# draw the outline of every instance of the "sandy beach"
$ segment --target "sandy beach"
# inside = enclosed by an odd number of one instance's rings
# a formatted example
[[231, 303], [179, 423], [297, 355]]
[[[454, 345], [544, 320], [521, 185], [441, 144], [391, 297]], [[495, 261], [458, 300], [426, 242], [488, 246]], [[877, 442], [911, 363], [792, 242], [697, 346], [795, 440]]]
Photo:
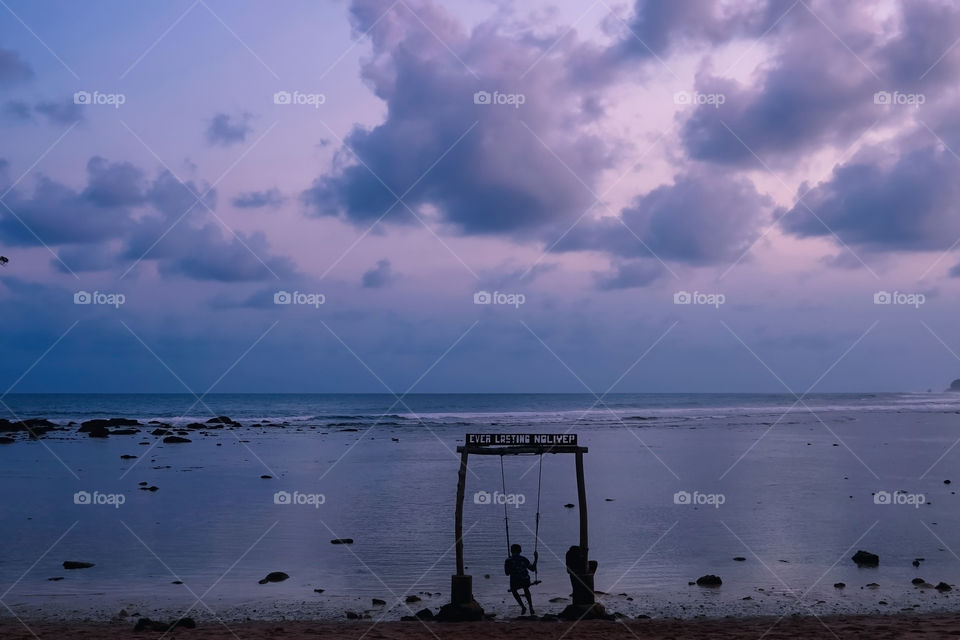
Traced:
[[[704, 638], [724, 639], [745, 638], [785, 639], [789, 638], [826, 639], [870, 638], [874, 640], [918, 638], [943, 638], [960, 635], [960, 614], [915, 616], [859, 616], [791, 617], [780, 619], [772, 617], [696, 620], [638, 620], [611, 622], [587, 621], [576, 623], [533, 621], [489, 622], [452, 624], [407, 622], [386, 622], [375, 624], [368, 622], [342, 623], [320, 622], [265, 623], [261, 622], [204, 625], [193, 629], [178, 629], [167, 636], [177, 638], [200, 638], [213, 640], [234, 638], [239, 640], [273, 638], [292, 640], [319, 638], [334, 640], [405, 640], [411, 638], [436, 638], [440, 640], [478, 640], [518, 637], [540, 640], [565, 638], [587, 640], [641, 638], [656, 640]], [[17, 622], [0, 621], [0, 637], [15, 640], [67, 638], [79, 640], [161, 637], [161, 633], [133, 632], [130, 624], [28, 624], [29, 630]]]

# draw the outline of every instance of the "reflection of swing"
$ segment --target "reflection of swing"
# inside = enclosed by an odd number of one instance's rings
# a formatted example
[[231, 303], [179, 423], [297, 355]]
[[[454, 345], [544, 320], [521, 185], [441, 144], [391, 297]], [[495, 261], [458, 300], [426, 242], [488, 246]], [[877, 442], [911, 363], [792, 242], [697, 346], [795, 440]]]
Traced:
[[[543, 454], [539, 453], [538, 487], [534, 537], [535, 535], [534, 550], [534, 555], [538, 552], [540, 513], [540, 502], [542, 483], [542, 468]], [[511, 548], [509, 524], [509, 520], [506, 500], [504, 498], [504, 518], [505, 526], [507, 551], [509, 557]], [[502, 489], [502, 495], [507, 496], [503, 459], [503, 454], [500, 458]], [[539, 565], [534, 569], [535, 577], [530, 586], [536, 585], [541, 583], [538, 577]]]

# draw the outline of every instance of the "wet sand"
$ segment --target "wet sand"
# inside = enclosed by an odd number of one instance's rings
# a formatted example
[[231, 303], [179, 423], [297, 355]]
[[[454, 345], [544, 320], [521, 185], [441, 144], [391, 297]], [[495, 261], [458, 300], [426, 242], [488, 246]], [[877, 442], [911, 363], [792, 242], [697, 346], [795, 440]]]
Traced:
[[[321, 638], [336, 640], [405, 640], [409, 638], [435, 638], [445, 640], [493, 639], [519, 637], [530, 639], [629, 639], [640, 638], [658, 640], [696, 638], [755, 638], [858, 639], [943, 638], [960, 636], [960, 614], [916, 615], [793, 617], [779, 619], [774, 617], [677, 620], [584, 621], [579, 623], [535, 621], [508, 621], [450, 624], [430, 622], [316, 622], [302, 621], [286, 623], [258, 622], [201, 625], [194, 629], [176, 629], [166, 637], [208, 639], [213, 640], [279, 638], [290, 640]], [[18, 640], [66, 638], [80, 640], [160, 637], [165, 634], [155, 632], [132, 632], [133, 623], [94, 624], [90, 623], [26, 623], [29, 628], [8, 617], [0, 621], [0, 638]]]

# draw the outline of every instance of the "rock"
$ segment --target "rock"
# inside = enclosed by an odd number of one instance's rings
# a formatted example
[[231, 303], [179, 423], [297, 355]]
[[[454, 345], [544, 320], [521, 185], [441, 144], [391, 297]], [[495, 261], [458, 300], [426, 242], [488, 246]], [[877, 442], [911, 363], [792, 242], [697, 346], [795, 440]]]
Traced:
[[879, 564], [879, 556], [875, 554], [861, 550], [859, 550], [850, 558], [856, 563], [858, 567], [877, 567]]
[[733, 560], [739, 562], [743, 562], [747, 559], [745, 557], [737, 556], [738, 557], [734, 557]]
[[95, 566], [95, 564], [86, 562], [74, 561], [64, 561], [62, 565], [64, 569], [71, 570], [90, 568]]
[[259, 477], [262, 479], [272, 479], [272, 477], [273, 476], [264, 474]]
[[718, 586], [722, 585], [722, 581], [720, 577], [712, 574], [708, 574], [700, 577], [696, 581], [696, 585], [704, 587], [709, 587]]
[[143, 486], [139, 488], [141, 489], [139, 490], [154, 492], [158, 491], [160, 489], [156, 486]]
[[949, 479], [945, 479], [942, 484], [949, 485], [951, 484], [951, 480]]
[[178, 585], [182, 585], [183, 583], [183, 582], [179, 580], [174, 580], [176, 581], [172, 581], [171, 584]]
[[414, 614], [415, 617], [420, 620], [433, 620], [435, 617], [431, 610], [427, 608], [424, 608]]
[[135, 455], [129, 454], [125, 454], [120, 456], [120, 458], [126, 460], [131, 459], [135, 459], [138, 457]]
[[15, 439], [9, 437], [3, 436], [4, 437], [0, 437], [0, 444], [11, 444], [15, 442]]
[[353, 544], [354, 540], [351, 538], [336, 538], [329, 541], [333, 544], [339, 545], [342, 544]]
[[376, 598], [372, 598], [372, 605], [375, 606], [382, 606], [386, 605], [386, 601], [381, 599]]
[[355, 612], [351, 611], [346, 611], [345, 614], [347, 619], [358, 620], [356, 619], [361, 619], [361, 615]]
[[162, 428], [155, 428], [150, 434], [156, 436], [162, 436], [169, 435], [172, 433], [170, 430]]
[[554, 597], [549, 600], [550, 603], [555, 603], [566, 602], [568, 598], [562, 597]]
[[920, 566], [920, 561], [916, 559], [911, 563], [912, 565], [912, 566], [916, 568]]
[[911, 584], [916, 585], [920, 585], [926, 583], [926, 581], [922, 578], [917, 577], [919, 578], [914, 578], [911, 582]]
[[234, 421], [230, 417], [226, 416], [217, 416], [219, 417], [212, 418], [206, 421], [207, 424], [234, 424]]
[[100, 426], [96, 426], [87, 431], [88, 437], [99, 438], [107, 438], [110, 434], [110, 430], [106, 427]]
[[87, 432], [91, 429], [100, 428], [141, 426], [140, 422], [136, 420], [121, 418], [110, 418], [108, 419], [95, 419], [82, 422], [78, 432]]
[[64, 579], [62, 576], [58, 576], [56, 577], [51, 577], [46, 580], [50, 581], [60, 581]]
[[129, 428], [127, 429], [117, 429], [111, 432], [112, 435], [133, 435], [139, 433], [139, 429]]
[[571, 509], [573, 509], [575, 506], [576, 505], [572, 503], [568, 503], [564, 505], [564, 508]]
[[312, 590], [316, 593], [320, 594], [324, 593], [325, 589], [319, 588], [315, 588], [317, 589]]
[[178, 436], [171, 435], [164, 438], [163, 442], [168, 444], [173, 443], [188, 443], [192, 442], [190, 439]]
[[161, 632], [165, 633], [177, 627], [181, 627], [189, 629], [194, 629], [196, 625], [195, 621], [191, 618], [182, 618], [169, 623], [154, 621], [148, 618], [140, 618], [137, 622], [133, 630], [136, 632], [147, 631]]
[[258, 584], [265, 584], [275, 582], [281, 582], [287, 580], [289, 577], [289, 575], [283, 572], [278, 571], [276, 572], [271, 572], [264, 578], [259, 581]]
[[880, 585], [878, 583], [872, 582], [873, 583], [869, 583], [865, 586], [868, 588], [874, 589], [879, 588]]
[[838, 582], [833, 585], [835, 589], [844, 589], [846, 586], [846, 584], [842, 582]]
[[410, 595], [406, 597], [405, 602], [408, 603], [414, 603], [422, 601], [420, 600], [422, 599], [415, 595]]
[[952, 587], [948, 584], [944, 582], [940, 581], [935, 587], [935, 589], [941, 592], [951, 591]]
[[954, 392], [960, 392], [960, 379], [955, 379], [951, 384], [947, 391]]

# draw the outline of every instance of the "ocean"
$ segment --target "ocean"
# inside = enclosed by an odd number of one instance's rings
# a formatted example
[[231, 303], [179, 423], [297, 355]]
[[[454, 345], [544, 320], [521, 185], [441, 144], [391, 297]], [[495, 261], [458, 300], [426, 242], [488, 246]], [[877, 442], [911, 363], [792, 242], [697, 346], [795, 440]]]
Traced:
[[[120, 611], [229, 619], [342, 618], [347, 610], [392, 619], [447, 602], [454, 565], [454, 505], [459, 459], [455, 452], [467, 433], [576, 433], [585, 454], [591, 557], [600, 563], [595, 585], [608, 609], [629, 615], [702, 616], [950, 609], [951, 593], [911, 584], [911, 579], [960, 584], [960, 509], [953, 482], [960, 482], [960, 393], [787, 395], [755, 394], [611, 394], [601, 399], [588, 394], [337, 394], [212, 394], [199, 400], [192, 395], [9, 395], [7, 418], [44, 418], [70, 428], [0, 446], [2, 487], [0, 594], [14, 612], [35, 617], [110, 619]], [[572, 456], [546, 455], [503, 458], [477, 456], [470, 459], [464, 520], [465, 557], [478, 602], [499, 617], [518, 614], [501, 569], [506, 552], [505, 510], [512, 541], [541, 556], [534, 601], [540, 613], [562, 609], [570, 591], [562, 556], [578, 537], [577, 493]], [[112, 417], [139, 420], [139, 433], [94, 439], [76, 431], [83, 420]], [[149, 420], [186, 432], [189, 443], [165, 444]], [[880, 555], [878, 568], [858, 568], [849, 558], [860, 548]], [[239, 428], [186, 428], [218, 415], [229, 416]], [[723, 586], [712, 589], [688, 584], [704, 574], [721, 575]], [[273, 570], [290, 574], [284, 582], [257, 584]], [[64, 570], [66, 560], [95, 563], [90, 569]], [[540, 501], [539, 543], [534, 538], [537, 495]], [[331, 545], [333, 538], [353, 538], [351, 545]]]

